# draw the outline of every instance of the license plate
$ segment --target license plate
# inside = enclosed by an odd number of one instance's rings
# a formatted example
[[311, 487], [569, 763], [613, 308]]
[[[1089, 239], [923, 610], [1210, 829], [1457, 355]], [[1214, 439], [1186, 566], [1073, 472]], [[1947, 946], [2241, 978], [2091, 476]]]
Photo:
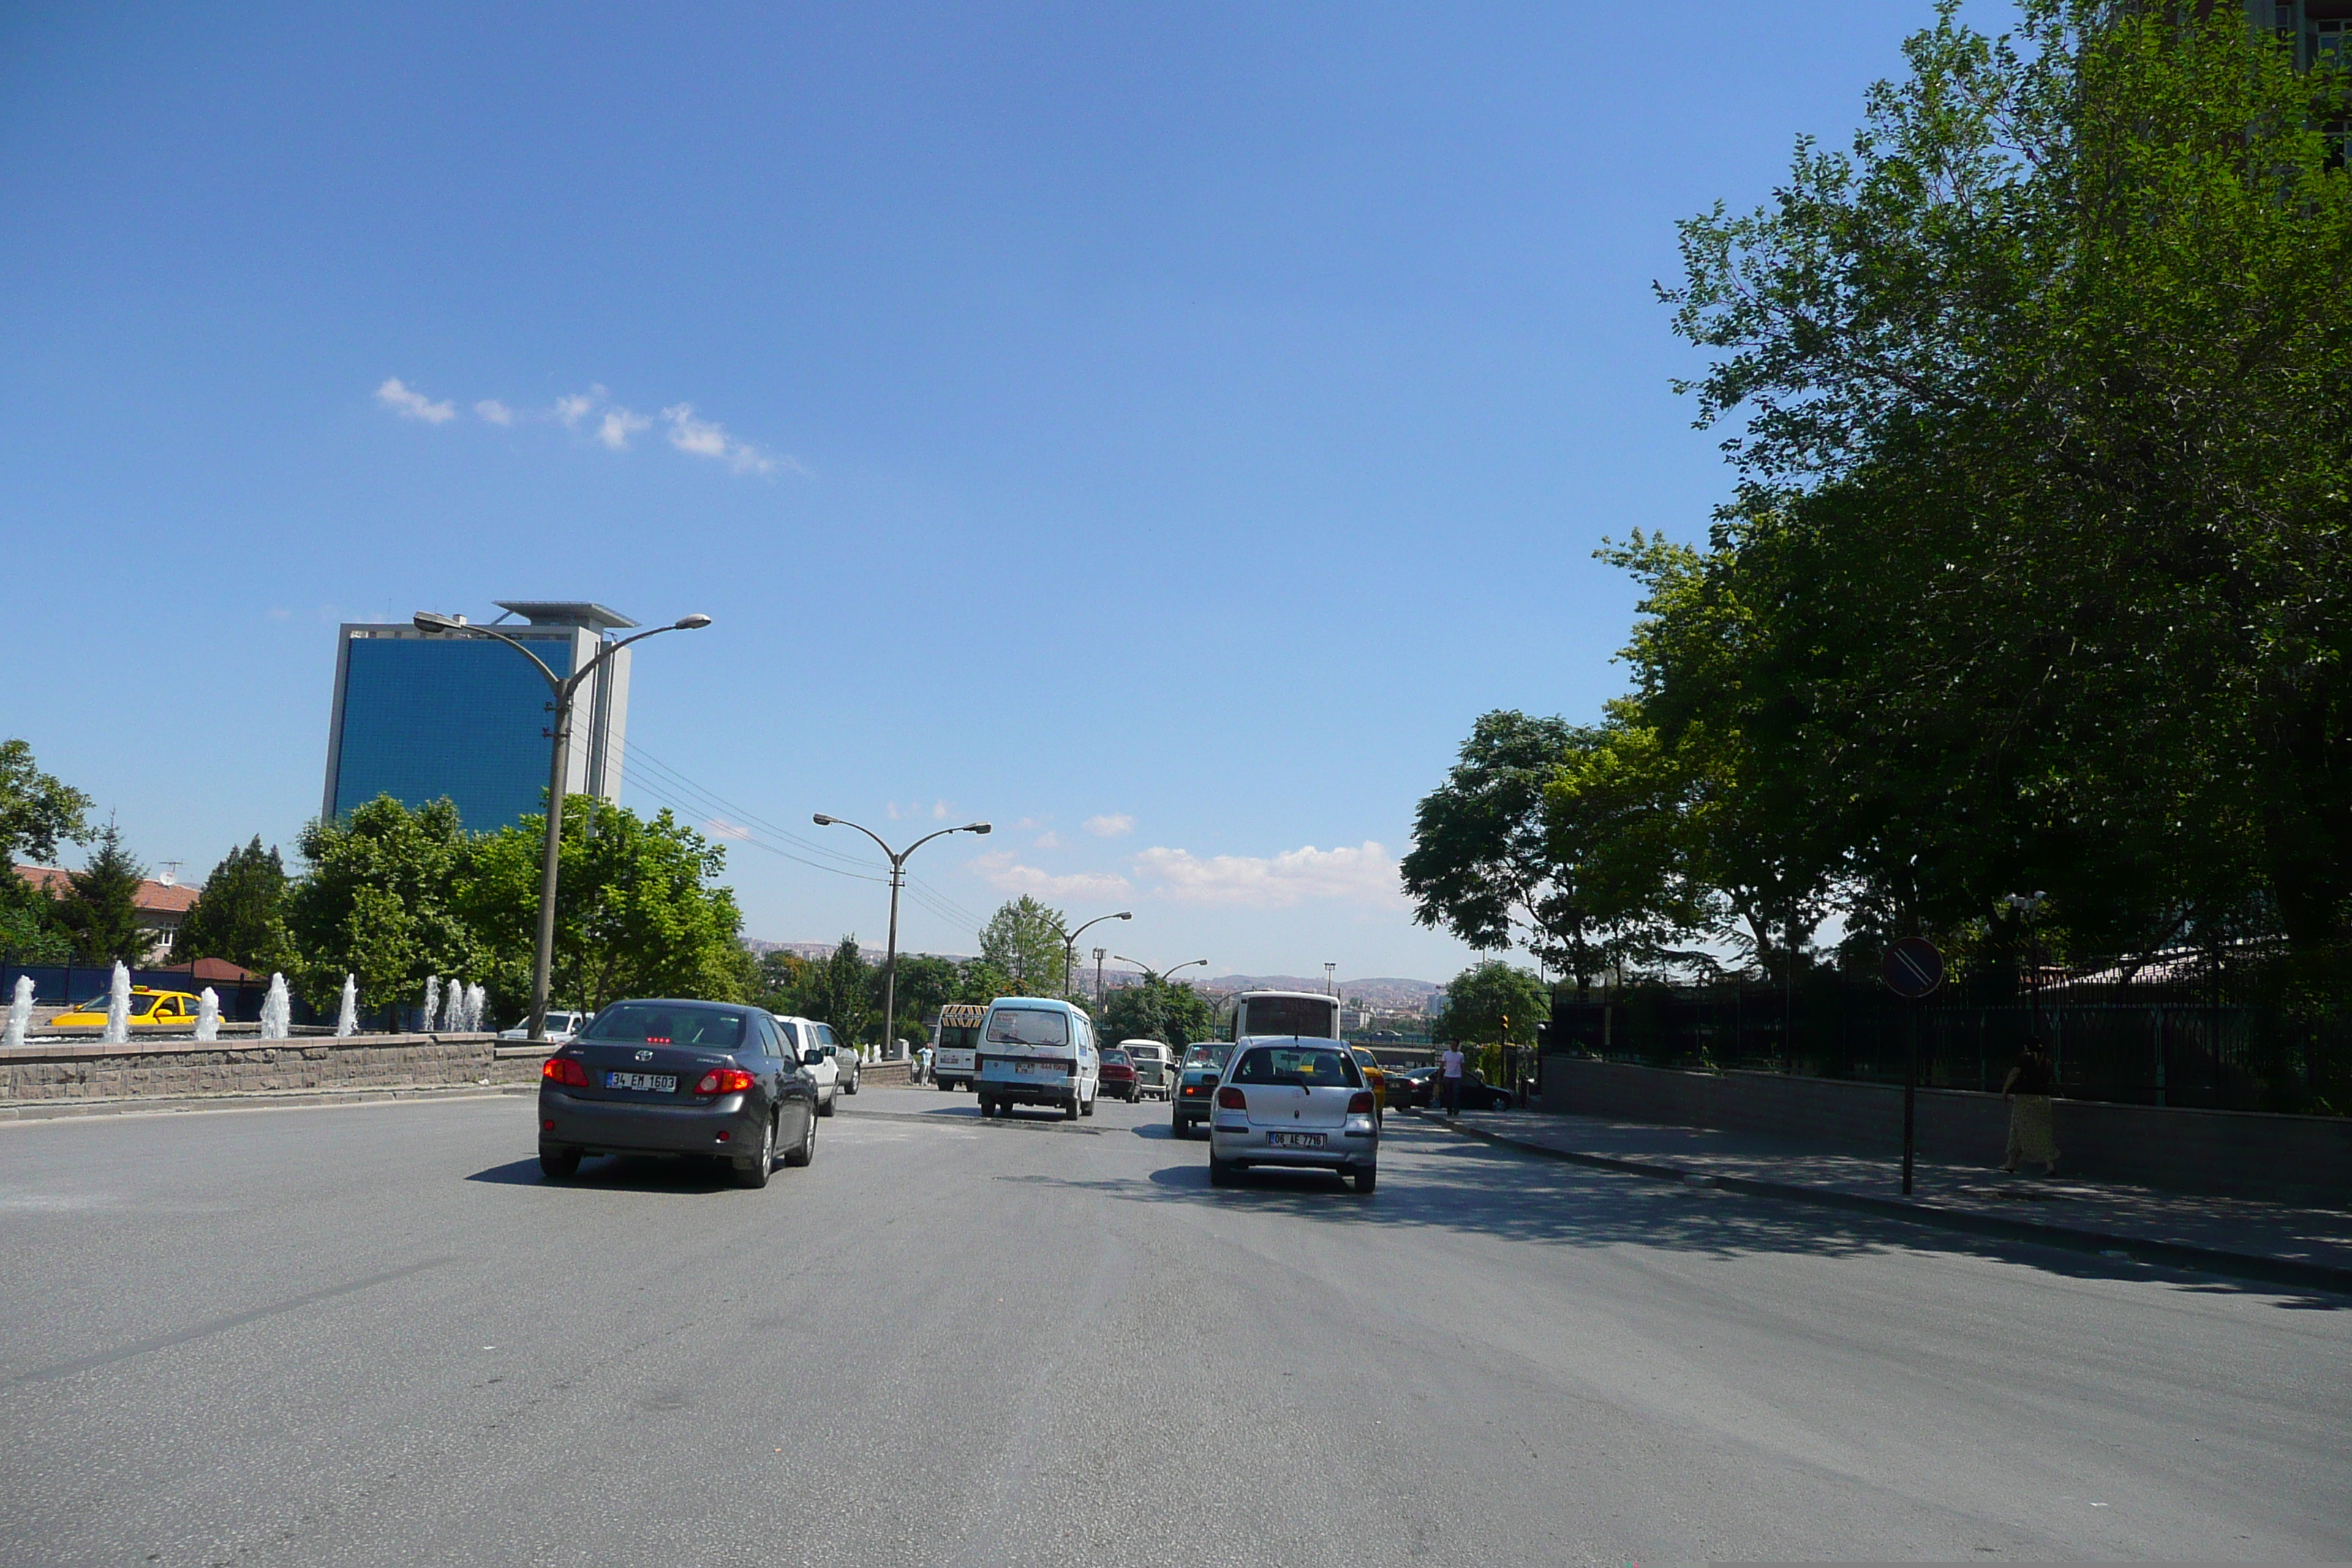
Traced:
[[1327, 1137], [1321, 1133], [1292, 1132], [1274, 1132], [1267, 1135], [1267, 1145], [1274, 1147], [1318, 1148], [1324, 1146]]
[[1017, 1072], [1064, 1076], [1066, 1068], [1059, 1063], [1036, 1061], [1023, 1061], [1016, 1064]]
[[658, 1075], [615, 1071], [605, 1074], [605, 1087], [609, 1089], [665, 1093], [675, 1093], [677, 1082], [677, 1075]]

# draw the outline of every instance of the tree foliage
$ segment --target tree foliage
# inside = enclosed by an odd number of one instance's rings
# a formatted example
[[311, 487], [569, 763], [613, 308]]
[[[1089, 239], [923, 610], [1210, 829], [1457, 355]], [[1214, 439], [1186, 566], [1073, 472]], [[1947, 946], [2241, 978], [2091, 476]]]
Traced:
[[173, 937], [172, 962], [184, 964], [199, 958], [219, 958], [262, 974], [292, 967], [292, 950], [284, 918], [289, 880], [278, 848], [265, 849], [257, 835], [247, 846], [233, 849], [215, 866]]
[[1432, 1037], [1440, 1041], [1473, 1045], [1494, 1044], [1534, 1044], [1538, 1027], [1549, 1016], [1550, 991], [1534, 973], [1497, 959], [1485, 961], [1461, 973], [1447, 985], [1445, 1008], [1433, 1022]]
[[86, 816], [91, 805], [88, 795], [39, 770], [28, 742], [14, 739], [0, 740], [0, 864], [12, 864], [20, 857], [37, 863], [54, 862], [61, 841], [85, 842], [89, 835]]
[[[382, 795], [340, 818], [314, 820], [305, 827], [298, 845], [306, 868], [286, 900], [286, 921], [300, 958], [299, 983], [314, 1005], [324, 1009], [338, 996], [346, 973], [355, 976], [362, 1005], [373, 1009], [420, 1001], [428, 975], [480, 975], [490, 968], [490, 949], [465, 915], [464, 895], [475, 849], [453, 804], [444, 798], [414, 809]], [[530, 927], [501, 934], [510, 945], [518, 934], [528, 947]], [[510, 1007], [510, 983], [495, 994]]]
[[1053, 997], [1063, 996], [1067, 981], [1064, 915], [1025, 894], [1001, 906], [980, 933], [982, 958], [1006, 979], [1012, 988], [1007, 994]]
[[1157, 1040], [1180, 1051], [1193, 1043], [1214, 1038], [1216, 1031], [1215, 1005], [1195, 987], [1171, 983], [1147, 974], [1140, 983], [1110, 990], [1104, 998], [1097, 1027], [1101, 1039], [1114, 1043], [1128, 1038]]

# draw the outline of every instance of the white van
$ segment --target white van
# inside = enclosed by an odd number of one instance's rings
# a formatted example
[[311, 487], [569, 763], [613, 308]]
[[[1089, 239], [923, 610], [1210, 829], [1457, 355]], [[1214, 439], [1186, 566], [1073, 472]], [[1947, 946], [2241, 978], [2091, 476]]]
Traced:
[[983, 1116], [1007, 1116], [1014, 1104], [1057, 1106], [1069, 1120], [1093, 1114], [1099, 1089], [1099, 1056], [1090, 1019], [1082, 1009], [1055, 998], [1002, 997], [990, 1004], [977, 1047], [976, 1087]]
[[933, 1080], [941, 1090], [974, 1088], [981, 1028], [988, 1010], [984, 1004], [950, 1004], [943, 1006], [934, 1033], [932, 1069]]

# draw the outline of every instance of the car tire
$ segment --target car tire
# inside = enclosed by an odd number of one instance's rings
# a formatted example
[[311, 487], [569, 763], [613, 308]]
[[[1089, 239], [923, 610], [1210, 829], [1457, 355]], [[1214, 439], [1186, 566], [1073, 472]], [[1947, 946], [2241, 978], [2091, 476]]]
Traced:
[[813, 1163], [817, 1135], [817, 1120], [813, 1114], [809, 1119], [803, 1138], [796, 1148], [786, 1152], [783, 1158], [786, 1165], [797, 1168], [804, 1168]]
[[983, 1096], [979, 1102], [981, 1113], [984, 1119], [992, 1118], [996, 1113], [996, 1107], [994, 1101], [990, 1098]]
[[1359, 1166], [1352, 1173], [1355, 1191], [1360, 1195], [1369, 1195], [1374, 1192], [1377, 1181], [1377, 1167], [1373, 1165]]
[[833, 1093], [820, 1095], [818, 1112], [820, 1116], [829, 1117], [835, 1114], [836, 1100], [839, 1092], [837, 1089]]
[[1209, 1163], [1209, 1177], [1211, 1184], [1215, 1187], [1225, 1187], [1233, 1184], [1237, 1173], [1234, 1164], [1211, 1153]]
[[575, 1148], [552, 1148], [541, 1147], [539, 1159], [543, 1177], [549, 1180], [568, 1180], [576, 1175], [582, 1161], [582, 1152]]
[[762, 1121], [760, 1148], [749, 1158], [739, 1158], [733, 1163], [732, 1174], [735, 1185], [751, 1189], [761, 1188], [768, 1184], [775, 1159], [775, 1118], [772, 1115]]
[[1095, 1113], [1099, 1095], [1082, 1100], [1081, 1111], [1084, 1116], [1092, 1117]]
[[845, 1088], [845, 1092], [853, 1096], [858, 1092], [861, 1075], [853, 1075]]
[[1064, 1110], [1064, 1120], [1075, 1121], [1083, 1114], [1082, 1097], [1077, 1091], [1074, 1091], [1072, 1100]]

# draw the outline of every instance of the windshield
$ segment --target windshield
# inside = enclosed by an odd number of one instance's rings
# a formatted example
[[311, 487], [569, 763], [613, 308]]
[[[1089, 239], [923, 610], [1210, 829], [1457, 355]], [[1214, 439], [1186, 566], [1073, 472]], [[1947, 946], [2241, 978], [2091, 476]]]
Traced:
[[1132, 1065], [1128, 1054], [1116, 1050], [1103, 1052], [1100, 1064], [1106, 1067], [1116, 1066], [1124, 1067]]
[[975, 1048], [980, 1032], [978, 1025], [956, 1026], [942, 1025], [938, 1032], [937, 1046], [940, 1050], [971, 1050]]
[[600, 1013], [580, 1037], [584, 1040], [703, 1047], [733, 1051], [743, 1038], [743, 1018], [739, 1013], [714, 1008], [647, 1003], [621, 1003]]
[[[128, 999], [128, 1016], [134, 1017], [145, 1016], [155, 1007], [160, 998], [154, 995], [131, 994]], [[110, 1005], [110, 994], [102, 994], [79, 1005], [75, 1011], [105, 1014]]]
[[1336, 1038], [1337, 1001], [1309, 997], [1260, 997], [1249, 999], [1244, 1004], [1244, 1015], [1236, 1034], [1247, 1036], [1296, 1036], [1313, 1038]]
[[1239, 1084], [1360, 1088], [1361, 1080], [1354, 1063], [1343, 1051], [1328, 1048], [1261, 1047], [1249, 1052], [1237, 1065], [1231, 1080]]
[[1231, 1043], [1219, 1043], [1194, 1046], [1189, 1049], [1182, 1064], [1186, 1068], [1202, 1066], [1222, 1068], [1232, 1048]]
[[991, 1013], [987, 1026], [987, 1043], [1039, 1046], [1066, 1046], [1069, 1042], [1068, 1019], [1062, 1012], [1031, 1008], [1006, 1008]]

